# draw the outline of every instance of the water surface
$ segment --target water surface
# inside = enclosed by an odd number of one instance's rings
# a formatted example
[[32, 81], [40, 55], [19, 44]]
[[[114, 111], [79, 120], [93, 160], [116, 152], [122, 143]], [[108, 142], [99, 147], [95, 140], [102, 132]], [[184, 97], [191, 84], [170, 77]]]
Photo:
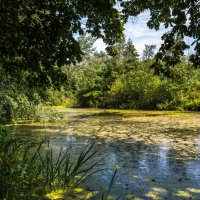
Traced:
[[58, 111], [63, 113], [65, 117], [62, 122], [52, 123], [46, 123], [12, 126], [12, 129], [19, 138], [26, 140], [38, 141], [44, 138], [50, 139], [52, 146], [57, 150], [67, 148], [71, 145], [73, 149], [73, 155], [77, 155], [85, 144], [91, 141], [96, 141], [95, 149], [98, 149], [98, 155], [92, 162], [98, 160], [102, 168], [108, 168], [102, 171], [91, 177], [84, 184], [85, 189], [89, 191], [98, 191], [95, 199], [100, 199], [101, 194], [105, 193], [116, 165], [120, 165], [117, 173], [115, 183], [110, 194], [115, 198], [124, 199], [167, 199], [171, 200], [184, 199], [200, 199], [200, 113], [184, 112], [135, 111], [104, 110], [96, 109], [58, 109]]

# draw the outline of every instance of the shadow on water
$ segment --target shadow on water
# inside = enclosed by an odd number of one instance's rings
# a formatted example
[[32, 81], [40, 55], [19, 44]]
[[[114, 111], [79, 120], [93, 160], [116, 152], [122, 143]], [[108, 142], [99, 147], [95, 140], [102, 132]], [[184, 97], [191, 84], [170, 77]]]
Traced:
[[98, 117], [114, 117], [112, 116], [118, 117], [116, 116], [121, 117], [124, 115], [122, 113], [114, 112], [105, 112], [107, 111], [103, 112], [89, 114], [82, 114], [74, 117], [77, 119], [89, 118], [93, 117], [91, 118]]
[[[127, 126], [132, 122], [122, 121], [116, 115], [114, 124], [102, 114], [97, 117], [97, 121], [94, 119], [93, 123], [85, 117], [83, 118], [77, 118], [77, 124], [72, 123], [73, 128], [67, 123], [43, 126], [39, 125], [23, 125], [11, 127], [15, 135], [20, 138], [26, 140], [38, 141], [44, 138], [49, 139], [53, 147], [57, 151], [72, 146], [73, 151], [73, 155], [78, 155], [84, 145], [90, 141], [96, 141], [95, 150], [98, 150], [98, 156], [90, 162], [101, 160], [100, 168], [107, 168], [106, 170], [99, 172], [87, 180], [84, 184], [85, 189], [89, 191], [99, 191], [99, 197], [97, 193], [96, 199], [100, 199], [101, 194], [105, 193], [116, 165], [119, 164], [119, 169], [117, 173], [115, 183], [112, 189], [111, 193], [114, 197], [118, 197], [122, 200], [129, 199], [145, 199], [149, 200], [164, 199], [174, 200], [193, 199], [200, 200], [200, 127], [187, 126], [167, 128], [158, 131], [158, 133], [152, 132], [147, 135], [152, 138], [157, 137], [164, 138], [156, 142], [149, 143], [144, 136], [145, 134], [138, 133], [137, 137], [142, 140], [127, 137], [107, 140], [106, 136], [96, 134], [96, 135], [85, 134], [79, 135], [77, 130], [82, 128], [82, 132], [87, 132], [87, 126], [84, 126], [85, 123], [91, 126], [98, 125], [99, 121], [106, 126], [112, 125], [115, 127], [119, 122]], [[140, 127], [148, 125], [146, 121], [141, 121]], [[78, 119], [84, 119], [85, 121], [80, 123]], [[91, 127], [91, 132], [95, 130], [95, 127]], [[102, 116], [104, 120], [102, 123]]]
[[163, 114], [155, 113], [150, 113], [152, 114], [146, 113], [122, 113], [115, 111], [110, 112], [106, 111], [102, 111], [102, 112], [82, 114], [80, 114], [76, 116], [74, 116], [74, 120], [76, 120], [90, 118], [94, 119], [95, 118], [102, 118], [107, 117], [105, 118], [110, 118], [114, 117], [116, 119], [118, 116], [121, 120], [122, 117], [126, 118], [133, 117], [150, 117], [163, 116]]
[[[129, 110], [107, 109], [76, 109], [76, 115], [77, 113], [79, 114], [74, 116], [76, 119], [94, 117], [112, 117], [116, 118], [117, 116], [122, 117], [128, 118], [131, 117], [146, 117], [171, 116], [183, 115], [192, 114], [192, 113], [197, 114], [196, 112], [190, 112], [192, 111], [187, 112], [177, 111], [157, 111], [143, 110], [137, 111], [139, 110]], [[74, 109], [70, 109], [61, 109], [61, 112], [67, 112], [71, 114], [72, 113]]]

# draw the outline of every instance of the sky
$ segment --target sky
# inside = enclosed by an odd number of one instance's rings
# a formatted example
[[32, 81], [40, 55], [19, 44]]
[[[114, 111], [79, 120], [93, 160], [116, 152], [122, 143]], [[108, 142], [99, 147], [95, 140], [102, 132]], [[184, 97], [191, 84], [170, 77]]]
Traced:
[[[149, 19], [149, 13], [142, 13], [136, 18], [138, 19], [129, 19], [127, 23], [125, 24], [125, 28], [124, 33], [126, 40], [130, 38], [133, 42], [134, 45], [136, 49], [140, 55], [141, 57], [145, 44], [151, 45], [149, 44], [155, 44], [157, 48], [156, 47], [156, 51], [158, 51], [162, 42], [161, 37], [167, 30], [163, 27], [161, 27], [159, 31], [151, 30], [149, 29], [146, 24]], [[95, 42], [94, 46], [95, 46], [97, 51], [105, 51], [106, 46], [103, 42], [102, 39], [99, 39]]]

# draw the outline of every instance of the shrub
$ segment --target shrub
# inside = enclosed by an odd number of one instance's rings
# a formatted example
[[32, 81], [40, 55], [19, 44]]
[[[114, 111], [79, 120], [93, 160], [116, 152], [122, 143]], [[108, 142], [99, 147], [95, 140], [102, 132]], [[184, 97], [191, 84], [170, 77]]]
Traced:
[[196, 111], [200, 111], [200, 99], [193, 99], [195, 100], [191, 100], [185, 103], [184, 108], [184, 109], [189, 110]]
[[160, 83], [160, 82], [159, 78], [155, 76], [151, 73], [147, 74], [145, 71], [141, 70], [135, 70], [120, 78], [115, 81], [112, 85], [110, 90], [108, 94], [109, 94], [110, 102], [111, 106], [116, 106], [116, 105], [120, 108], [133, 108], [146, 109], [155, 108], [156, 104], [155, 98], [157, 89], [159, 87]]

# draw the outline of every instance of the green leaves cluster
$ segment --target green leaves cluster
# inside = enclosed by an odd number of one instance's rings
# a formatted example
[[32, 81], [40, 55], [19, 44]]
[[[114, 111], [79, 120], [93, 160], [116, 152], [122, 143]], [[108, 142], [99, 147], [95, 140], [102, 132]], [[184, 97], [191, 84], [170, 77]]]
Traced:
[[126, 22], [129, 16], [137, 17], [141, 13], [148, 11], [150, 14], [150, 18], [146, 25], [151, 29], [159, 30], [163, 25], [170, 30], [162, 36], [163, 43], [157, 55], [157, 59], [160, 59], [170, 65], [174, 65], [181, 61], [180, 57], [184, 55], [184, 50], [190, 47], [185, 43], [184, 38], [189, 37], [193, 39], [193, 43], [190, 45], [194, 47], [194, 53], [190, 57], [192, 62], [195, 67], [200, 67], [200, 6], [200, 2], [197, 0], [187, 0], [183, 1], [175, 0], [159, 0], [153, 1], [147, 0], [143, 1], [135, 0], [131, 0], [125, 1], [121, 0], [121, 5], [123, 8], [122, 13]]
[[[1, 67], [12, 76], [18, 77], [18, 81], [25, 76], [28, 81], [29, 87], [42, 87], [47, 88], [53, 85], [58, 88], [66, 79], [63, 66], [80, 62], [86, 52], [81, 45], [81, 41], [77, 41], [77, 36], [81, 36], [86, 33], [90, 34], [93, 38], [102, 38], [105, 43], [108, 44], [107, 50], [111, 55], [115, 55], [117, 50], [114, 46], [121, 40], [123, 40], [123, 23], [126, 22], [129, 16], [137, 17], [141, 12], [150, 11], [150, 18], [147, 24], [150, 29], [158, 30], [163, 24], [165, 28], [170, 28], [170, 31], [164, 34], [162, 38], [164, 42], [162, 45], [156, 58], [165, 62], [170, 66], [175, 66], [180, 60], [183, 55], [185, 49], [190, 48], [183, 39], [187, 36], [193, 39], [194, 53], [189, 57], [195, 67], [199, 67], [200, 63], [200, 47], [199, 38], [200, 10], [199, 1], [193, 0], [177, 1], [179, 0], [167, 1], [160, 0], [156, 1], [120, 0], [53, 0], [20, 0], [16, 1], [8, 0], [2, 0], [0, 4], [0, 36], [1, 40], [0, 45], [0, 52], [1, 56], [0, 61]], [[116, 8], [116, 3], [120, 3], [121, 9]]]
[[[2, 0], [0, 4], [0, 35], [1, 39], [0, 46], [0, 80], [2, 80], [0, 87], [1, 117], [11, 119], [16, 107], [21, 113], [25, 113], [24, 104], [31, 108], [30, 100], [37, 100], [39, 95], [46, 100], [52, 99], [54, 104], [63, 103], [57, 97], [64, 99], [66, 95], [77, 99], [80, 106], [107, 107], [111, 106], [115, 107], [157, 108], [157, 105], [164, 102], [172, 102], [172, 99], [176, 97], [175, 93], [181, 88], [183, 83], [177, 83], [177, 91], [174, 87], [175, 70], [179, 69], [183, 72], [187, 69], [177, 64], [183, 59], [183, 53], [188, 47], [184, 40], [186, 36], [193, 39], [194, 53], [190, 56], [190, 60], [197, 69], [200, 65], [199, 22], [199, 1], [193, 0], [177, 1], [179, 0], [165, 1], [160, 0], [156, 1], [122, 0], [83, 0], [20, 0], [16, 1]], [[147, 24], [149, 28], [157, 30], [162, 26], [171, 30], [162, 36], [164, 42], [154, 60], [154, 46], [146, 46], [142, 60], [146, 62], [145, 66], [139, 59], [138, 54], [131, 40], [126, 41], [123, 37], [123, 24], [131, 16], [137, 17], [141, 13], [148, 11], [151, 15]], [[107, 50], [108, 54], [103, 53], [94, 55], [93, 43], [96, 38], [101, 38], [108, 45]], [[166, 92], [161, 100], [155, 100], [155, 93], [159, 92], [159, 89]], [[190, 80], [200, 80], [196, 78], [183, 75], [183, 78]], [[144, 96], [148, 96], [154, 99], [153, 105], [152, 100], [147, 102]], [[193, 72], [193, 67], [188, 61], [184, 61]], [[171, 93], [167, 93], [165, 86], [171, 88]], [[195, 105], [198, 105], [198, 97], [194, 97]], [[117, 9], [115, 4], [120, 2], [121, 8]], [[55, 88], [62, 88], [61, 95]], [[171, 103], [164, 107], [174, 108]], [[192, 94], [196, 93], [197, 84]], [[171, 98], [166, 101], [166, 94]], [[89, 35], [90, 39], [86, 39], [85, 35]], [[183, 84], [190, 85], [186, 80]], [[24, 87], [26, 92], [21, 92]], [[151, 91], [147, 88], [155, 88]], [[15, 103], [21, 107], [14, 106]], [[118, 100], [113, 101], [114, 97]]]
[[34, 0], [36, 1], [28, 0], [29, 1], [21, 0], [17, 1], [5, 0], [1, 0], [0, 19], [0, 38], [1, 36], [0, 51], [1, 57], [0, 62], [5, 70], [14, 76], [24, 71], [28, 73], [29, 78], [33, 79], [31, 87], [35, 84], [46, 86], [53, 84], [58, 86], [62, 79], [63, 73], [61, 65], [75, 63], [81, 60], [82, 51], [75, 35], [82, 35], [86, 32], [97, 38], [102, 38], [108, 45], [112, 45], [120, 39], [122, 35], [122, 24], [119, 13], [115, 7], [114, 9], [115, 1], [109, 1], [101, 0], [97, 1], [91, 0], [82, 1], [78, 0]]
[[198, 95], [200, 90], [199, 86], [200, 82], [199, 70], [192, 67], [187, 60], [182, 60], [182, 62], [173, 66], [166, 65], [164, 62], [157, 64], [153, 58], [153, 53], [154, 45], [146, 45], [144, 52], [145, 59], [142, 61], [139, 60], [138, 55], [132, 42], [129, 40], [117, 44], [112, 48], [115, 50], [116, 54], [112, 57], [108, 55], [96, 54], [84, 63], [80, 65], [68, 67], [67, 74], [69, 78], [66, 90], [71, 92], [78, 102], [77, 106], [84, 107], [97, 107], [118, 108], [141, 109], [151, 109], [172, 110], [177, 109], [181, 110], [185, 109], [194, 110], [200, 110], [199, 106], [200, 96]]
[[67, 199], [71, 199], [72, 193], [74, 197], [73, 189], [78, 186], [82, 181], [99, 170], [95, 170], [97, 163], [92, 160], [97, 153], [94, 149], [94, 143], [86, 145], [80, 153], [77, 159], [72, 159], [72, 150], [70, 147], [65, 150], [61, 150], [58, 152], [48, 143], [42, 142], [35, 144], [29, 141], [23, 141], [13, 136], [11, 138], [11, 132], [4, 126], [0, 126], [0, 186], [0, 199], [10, 200], [31, 199], [39, 200], [44, 199], [52, 199], [50, 194], [57, 191], [61, 191], [60, 197]]

